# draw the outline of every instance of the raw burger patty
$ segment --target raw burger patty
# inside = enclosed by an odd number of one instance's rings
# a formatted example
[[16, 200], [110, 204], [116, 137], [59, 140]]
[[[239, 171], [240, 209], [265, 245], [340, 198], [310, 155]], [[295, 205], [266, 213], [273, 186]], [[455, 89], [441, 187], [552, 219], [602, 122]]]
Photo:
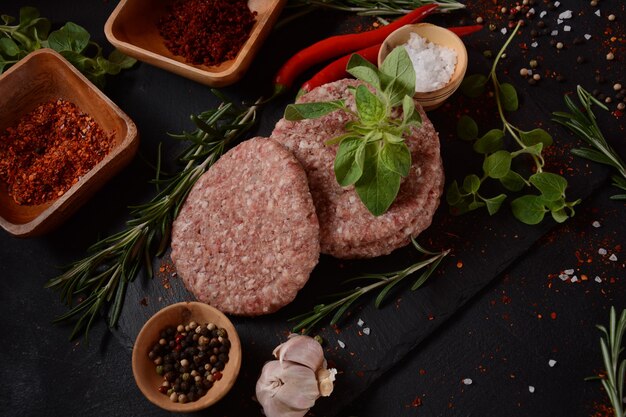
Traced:
[[[337, 183], [333, 169], [337, 146], [325, 146], [325, 141], [345, 133], [344, 126], [352, 117], [343, 111], [336, 111], [319, 119], [291, 122], [281, 119], [277, 124], [271, 137], [292, 151], [307, 173], [310, 188], [320, 224], [321, 251], [339, 258], [355, 258], [374, 257], [387, 254], [407, 243], [430, 225], [441, 195], [444, 181], [438, 135], [422, 108], [417, 104], [424, 125], [419, 129], [414, 129], [405, 139], [411, 152], [413, 164], [409, 175], [403, 181], [397, 198], [386, 214], [374, 217], [361, 202], [353, 186], [343, 188]], [[343, 99], [355, 110], [353, 96], [346, 88], [360, 84], [354, 80], [342, 80], [316, 88], [300, 98], [299, 102], [325, 101]]]
[[228, 313], [240, 315], [259, 315], [273, 312], [292, 301], [306, 282], [319, 257], [319, 226], [311, 196], [309, 192], [306, 175], [296, 158], [285, 148], [271, 139], [255, 138], [242, 143], [225, 154], [195, 184], [173, 225], [172, 236], [172, 258], [178, 272], [186, 286], [198, 299]]

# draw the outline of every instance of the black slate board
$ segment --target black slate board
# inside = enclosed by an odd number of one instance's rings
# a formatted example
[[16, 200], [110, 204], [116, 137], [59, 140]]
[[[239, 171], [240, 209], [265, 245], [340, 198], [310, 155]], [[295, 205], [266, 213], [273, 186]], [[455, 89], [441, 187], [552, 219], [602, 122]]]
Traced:
[[[443, 204], [431, 228], [419, 241], [434, 248], [453, 248], [454, 252], [441, 266], [442, 273], [436, 276], [421, 290], [415, 293], [405, 292], [385, 305], [381, 310], [375, 310], [368, 301], [342, 323], [338, 335], [333, 329], [324, 329], [321, 333], [327, 341], [328, 356], [342, 373], [332, 400], [321, 401], [315, 411], [319, 415], [332, 415], [348, 403], [423, 340], [481, 289], [532, 246], [534, 242], [554, 225], [549, 221], [538, 227], [528, 227], [515, 222], [507, 211], [487, 220], [485, 213], [473, 213], [457, 218], [449, 216]], [[240, 333], [245, 354], [241, 377], [228, 398], [213, 409], [216, 414], [259, 415], [259, 408], [251, 399], [254, 384], [263, 362], [270, 359], [272, 348], [285, 339], [289, 329], [287, 318], [309, 309], [319, 296], [334, 291], [339, 281], [362, 272], [387, 271], [404, 267], [417, 259], [411, 248], [404, 248], [387, 257], [370, 261], [346, 262], [323, 257], [310, 282], [293, 304], [277, 314], [257, 319], [233, 319]], [[105, 92], [128, 113], [138, 125], [142, 137], [141, 154], [149, 161], [156, 160], [156, 144], [163, 140], [165, 155], [175, 155], [175, 146], [163, 136], [165, 131], [176, 132], [190, 127], [186, 121], [189, 114], [201, 111], [216, 104], [207, 88], [143, 64], [137, 68], [110, 80]], [[84, 249], [98, 238], [120, 228], [127, 216], [126, 205], [147, 200], [155, 191], [146, 183], [152, 174], [148, 166], [138, 158], [59, 231], [35, 241], [50, 255], [51, 268], [82, 256]], [[225, 90], [235, 97], [251, 100], [267, 92], [271, 75], [282, 61], [294, 51], [315, 40], [347, 29], [340, 14], [324, 15], [325, 26], [317, 25], [320, 15], [312, 15], [294, 27], [283, 29], [289, 33], [297, 31], [298, 36], [289, 36], [282, 32], [275, 33], [270, 37], [249, 74], [239, 85]], [[129, 290], [125, 309], [116, 335], [129, 349], [139, 329], [152, 312], [169, 303], [191, 298], [177, 279], [170, 279], [171, 289], [164, 288], [159, 276], [151, 281], [141, 275]], [[451, 105], [434, 112], [430, 115], [440, 132], [447, 177], [460, 179], [466, 172], [474, 172], [481, 163], [471, 155], [469, 146], [454, 139], [454, 120], [460, 110], [474, 105], [456, 96]], [[534, 120], [546, 121], [550, 111], [562, 108], [562, 86], [546, 82], [542, 89], [528, 90], [522, 97], [522, 110], [515, 115], [515, 120], [529, 128], [535, 127]], [[114, 5], [97, 3], [89, 11], [76, 9], [71, 2], [57, 2], [54, 8], [44, 3], [40, 6], [42, 13], [57, 22], [73, 19], [88, 28], [99, 42], [104, 42], [100, 29]], [[504, 39], [499, 33], [484, 33], [467, 39], [471, 60], [469, 72], [486, 72], [490, 63], [480, 56], [485, 46], [496, 50]], [[575, 160], [572, 195], [584, 197], [605, 180], [607, 171], [599, 169], [588, 175], [580, 168], [585, 165]], [[257, 134], [268, 134], [290, 99], [286, 98], [263, 111]], [[356, 321], [361, 317], [376, 333], [367, 338], [359, 336]], [[512, 54], [506, 65], [512, 71], [524, 64], [525, 58]], [[545, 58], [554, 60], [553, 67], [569, 68], [569, 61], [555, 62], [566, 57], [571, 61], [572, 56], [565, 51], [564, 55]], [[444, 22], [456, 24], [462, 13], [447, 18]], [[585, 83], [589, 74], [571, 74]], [[347, 344], [345, 349], [338, 348], [337, 338]], [[15, 14], [18, 5], [12, 5], [7, 12]], [[524, 87], [524, 82], [512, 77], [515, 84]], [[463, 267], [457, 268], [457, 261], [462, 261]], [[553, 51], [545, 48], [546, 55]]]

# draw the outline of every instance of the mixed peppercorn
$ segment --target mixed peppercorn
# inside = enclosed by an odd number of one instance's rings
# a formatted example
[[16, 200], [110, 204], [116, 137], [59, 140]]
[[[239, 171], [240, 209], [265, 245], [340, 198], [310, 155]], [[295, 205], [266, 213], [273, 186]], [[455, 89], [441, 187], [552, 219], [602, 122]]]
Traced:
[[186, 325], [180, 324], [176, 327], [169, 327], [160, 332], [160, 338], [154, 345], [148, 354], [149, 359], [156, 365], [156, 372], [163, 377], [163, 382], [158, 391], [169, 396], [171, 401], [182, 403], [197, 401], [212, 387], [214, 383], [222, 378], [222, 373], [228, 361], [231, 344], [225, 329], [219, 328], [213, 323], [201, 325], [193, 321]]

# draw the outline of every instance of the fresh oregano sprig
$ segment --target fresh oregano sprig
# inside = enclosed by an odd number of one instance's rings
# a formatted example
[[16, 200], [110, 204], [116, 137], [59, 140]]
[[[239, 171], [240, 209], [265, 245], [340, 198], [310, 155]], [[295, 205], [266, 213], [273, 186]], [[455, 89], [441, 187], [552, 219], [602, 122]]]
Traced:
[[21, 7], [19, 15], [19, 23], [15, 24], [16, 18], [6, 15], [1, 15], [2, 24], [0, 24], [0, 74], [6, 69], [25, 57], [30, 53], [41, 48], [50, 48], [58, 52], [95, 84], [100, 88], [104, 86], [106, 74], [116, 75], [123, 69], [128, 69], [135, 64], [136, 60], [125, 55], [115, 49], [106, 59], [103, 54], [102, 49], [98, 44], [90, 40], [89, 32], [75, 23], [69, 22], [56, 31], [50, 32], [51, 23], [48, 19], [41, 17], [38, 10], [32, 7]]
[[[46, 286], [60, 291], [63, 300], [71, 309], [58, 318], [54, 322], [72, 321], [76, 324], [70, 336], [71, 340], [82, 332], [87, 335], [92, 324], [102, 313], [106, 314], [109, 327], [115, 327], [121, 313], [128, 284], [134, 280], [142, 266], [146, 268], [148, 275], [152, 277], [152, 263], [154, 256], [161, 256], [167, 248], [170, 238], [171, 226], [192, 187], [200, 176], [222, 155], [229, 145], [241, 138], [254, 125], [256, 112], [261, 99], [251, 106], [239, 106], [228, 100], [218, 92], [213, 92], [224, 101], [219, 107], [191, 117], [197, 129], [193, 132], [170, 136], [191, 143], [179, 157], [185, 168], [167, 179], [156, 179], [163, 189], [148, 203], [130, 208], [132, 219], [128, 221], [126, 229], [102, 240], [90, 247], [85, 258], [74, 263], [61, 275], [49, 281]], [[86, 295], [85, 299], [74, 305], [74, 301], [81, 295]]]
[[379, 274], [368, 274], [349, 279], [344, 283], [356, 282], [371, 283], [366, 285], [339, 293], [330, 295], [329, 298], [336, 299], [328, 304], [318, 304], [310, 312], [288, 319], [297, 323], [291, 331], [296, 332], [303, 331], [307, 333], [325, 318], [333, 314], [329, 324], [335, 325], [353, 304], [365, 295], [380, 290], [375, 300], [375, 307], [379, 308], [393, 288], [418, 271], [424, 270], [411, 287], [412, 292], [421, 287], [432, 274], [441, 262], [448, 254], [449, 249], [438, 253], [429, 251], [420, 246], [413, 238], [411, 243], [419, 253], [429, 257], [402, 270]]
[[[471, 117], [465, 115], [460, 118], [457, 127], [457, 133], [462, 140], [474, 141], [473, 148], [477, 153], [484, 155], [481, 175], [470, 174], [466, 176], [460, 185], [456, 180], [448, 187], [446, 199], [454, 214], [459, 214], [485, 207], [490, 215], [497, 213], [508, 194], [502, 193], [488, 197], [483, 190], [483, 184], [488, 181], [496, 181], [507, 191], [518, 192], [532, 186], [535, 191], [519, 197], [511, 202], [512, 211], [515, 217], [522, 222], [531, 225], [540, 223], [548, 212], [559, 224], [575, 214], [573, 207], [581, 201], [566, 202], [567, 180], [560, 175], [544, 171], [543, 149], [552, 145], [553, 140], [550, 134], [543, 129], [523, 130], [508, 122], [506, 112], [515, 112], [519, 106], [518, 96], [514, 86], [509, 83], [501, 83], [497, 76], [497, 65], [520, 27], [519, 23], [497, 55], [488, 76], [477, 74], [466, 77], [461, 86], [462, 93], [472, 98], [480, 97], [485, 91], [487, 84], [491, 80], [499, 116], [502, 123], [502, 129], [493, 129], [480, 136], [477, 124]], [[532, 175], [526, 176], [512, 168], [513, 161], [523, 155], [533, 161]], [[515, 150], [505, 150], [505, 140], [507, 136], [513, 139], [512, 144]]]
[[[362, 84], [352, 90], [356, 105], [356, 113], [342, 101], [307, 103], [288, 105], [285, 112], [285, 119], [293, 121], [318, 118], [333, 111], [342, 110], [354, 118], [345, 127], [346, 133], [328, 141], [327, 145], [338, 145], [334, 166], [335, 177], [341, 186], [353, 185], [362, 202], [373, 215], [378, 216], [386, 212], [397, 196], [400, 186], [401, 178], [408, 176], [411, 165], [411, 154], [402, 136], [412, 128], [421, 126], [421, 118], [413, 100], [416, 78], [414, 68], [404, 47], [398, 47], [391, 52], [381, 66], [380, 70], [359, 55], [353, 55], [347, 66], [347, 71], [358, 79], [370, 85], [375, 90], [373, 94], [366, 85]], [[392, 116], [392, 111], [401, 105], [404, 114], [401, 119]]]
[[[586, 142], [592, 148], [581, 148], [573, 149], [572, 153], [577, 156], [612, 167], [617, 171], [617, 175], [612, 175], [613, 185], [626, 192], [626, 164], [617, 153], [607, 142], [598, 125], [595, 115], [592, 110], [592, 105], [596, 105], [605, 110], [609, 109], [591, 94], [579, 85], [577, 88], [577, 96], [584, 110], [584, 114], [567, 95], [563, 96], [570, 113], [562, 112], [554, 112], [554, 121], [566, 127]], [[626, 194], [612, 195], [611, 199], [620, 200], [626, 200]]]
[[626, 359], [620, 359], [620, 355], [624, 350], [624, 346], [622, 346], [622, 340], [626, 332], [626, 310], [623, 310], [618, 320], [615, 308], [611, 306], [609, 325], [608, 329], [600, 324], [596, 326], [603, 334], [600, 340], [601, 351], [605, 368], [606, 376], [598, 376], [586, 378], [586, 380], [600, 379], [613, 408], [615, 417], [626, 417], [626, 413], [624, 395], [625, 395], [624, 386], [626, 375]]

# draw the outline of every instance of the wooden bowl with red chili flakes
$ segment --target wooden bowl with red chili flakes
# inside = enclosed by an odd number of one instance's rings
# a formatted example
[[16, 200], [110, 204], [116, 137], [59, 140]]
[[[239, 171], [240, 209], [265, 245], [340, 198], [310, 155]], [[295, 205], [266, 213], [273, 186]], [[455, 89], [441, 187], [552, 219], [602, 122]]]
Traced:
[[[246, 41], [233, 53], [224, 55], [232, 58], [226, 59], [221, 62], [206, 58], [203, 64], [200, 56], [191, 57], [199, 50], [211, 56], [214, 49], [228, 47], [228, 35], [217, 36], [214, 43], [198, 41], [212, 29], [205, 27], [229, 20], [211, 13], [192, 13], [193, 9], [203, 10], [207, 3], [218, 0], [189, 0], [189, 23], [180, 22], [176, 25], [166, 21], [179, 14], [180, 1], [172, 0], [122, 0], [105, 23], [105, 34], [110, 43], [122, 52], [139, 60], [212, 87], [220, 87], [232, 84], [242, 78], [279, 15], [287, 0], [249, 0], [246, 5], [254, 15], [254, 22], [250, 29], [248, 37], [236, 35]], [[179, 39], [165, 39], [161, 31], [178, 36]], [[185, 56], [176, 54], [172, 51], [190, 52]], [[179, 45], [172, 46], [177, 40]], [[238, 14], [234, 19], [240, 19]]]
[[133, 158], [138, 148], [138, 136], [135, 124], [110, 100], [59, 54], [49, 49], [42, 49], [30, 54], [0, 77], [0, 198], [0, 226], [13, 235], [23, 237], [40, 235], [58, 226], [79, 208], [95, 192]]

